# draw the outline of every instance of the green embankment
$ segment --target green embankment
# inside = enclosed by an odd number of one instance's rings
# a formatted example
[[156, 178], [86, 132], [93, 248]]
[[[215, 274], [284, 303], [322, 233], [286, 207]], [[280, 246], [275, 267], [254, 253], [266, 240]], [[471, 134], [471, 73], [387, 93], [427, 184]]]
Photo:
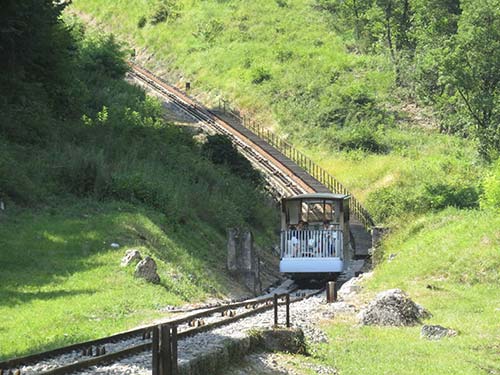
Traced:
[[[248, 228], [254, 232], [257, 243], [268, 249], [273, 240], [278, 216], [248, 165], [239, 160], [215, 162], [208, 151], [194, 141], [191, 134], [163, 121], [161, 104], [123, 80], [127, 68], [121, 47], [109, 36], [85, 33], [80, 24], [63, 24], [54, 2], [33, 0], [31, 4], [12, 2], [6, 9], [7, 19], [18, 20], [19, 33], [1, 33], [7, 40], [0, 79], [0, 200], [5, 207], [0, 214], [0, 359], [24, 355], [129, 329], [168, 314], [161, 308], [242, 293], [246, 290], [225, 274], [226, 229], [233, 226]], [[160, 285], [151, 285], [133, 277], [134, 266], [119, 267], [126, 249], [135, 248], [156, 260], [161, 281]], [[112, 242], [120, 244], [118, 250], [110, 246]], [[225, 156], [235, 151], [225, 148]]]
[[[224, 237], [208, 225], [201, 222], [183, 226], [181, 230], [175, 230], [167, 224], [165, 215], [153, 210], [120, 202], [100, 203], [85, 199], [74, 203], [68, 203], [58, 208], [29, 212], [22, 210], [3, 219], [0, 229], [1, 245], [0, 261], [2, 266], [0, 297], [0, 314], [3, 318], [0, 333], [1, 358], [8, 357], [104, 336], [142, 324], [165, 315], [159, 309], [222, 294], [230, 291], [231, 282], [224, 276], [223, 267], [217, 260], [224, 258]], [[133, 277], [134, 266], [121, 267], [119, 262], [128, 248], [139, 249], [143, 256], [150, 255], [156, 260], [161, 281], [159, 285], [153, 285]], [[112, 248], [110, 243], [119, 243], [120, 249]]]
[[[500, 344], [500, 218], [497, 213], [449, 209], [417, 220], [389, 238], [384, 245], [384, 262], [376, 268], [374, 276], [365, 283], [364, 298], [369, 299], [378, 291], [393, 288], [402, 288], [415, 300], [431, 312], [432, 316], [425, 324], [437, 324], [457, 330], [458, 336], [437, 341], [429, 341], [420, 338], [420, 326], [405, 328], [361, 327], [340, 319], [326, 327], [331, 343], [314, 347], [314, 355], [320, 360], [341, 369], [342, 374], [358, 374], [362, 372], [373, 374], [493, 374], [500, 371], [500, 364], [498, 360]], [[392, 254], [396, 255], [389, 263], [388, 258]]]
[[[98, 0], [75, 0], [71, 9], [111, 31], [134, 46], [139, 61], [174, 82], [192, 81], [193, 94], [198, 95], [209, 105], [216, 106], [220, 97], [228, 98], [245, 113], [279, 132], [335, 176], [366, 204], [378, 222], [390, 222], [409, 213], [418, 214], [452, 205], [467, 208], [477, 206], [478, 184], [483, 172], [474, 141], [439, 133], [435, 118], [417, 106], [408, 106], [399, 98], [404, 95], [395, 87], [395, 77], [388, 53], [380, 48], [373, 48], [379, 53], [361, 53], [350, 35], [343, 35], [319, 4], [329, 2], [317, 0], [230, 2], [211, 1], [195, 2], [185, 0], [146, 2], [139, 0], [125, 0], [110, 2]], [[158, 15], [168, 15], [160, 22]]]
[[[312, 347], [314, 360], [335, 366], [341, 374], [469, 374], [498, 373], [500, 304], [499, 275], [500, 241], [498, 211], [478, 210], [483, 176], [489, 169], [478, 156], [476, 140], [439, 133], [438, 124], [445, 128], [465, 119], [451, 115], [442, 123], [420, 107], [406, 104], [402, 99], [409, 93], [397, 87], [388, 51], [376, 43], [369, 53], [363, 53], [351, 36], [342, 34], [343, 26], [333, 24], [317, 4], [335, 10], [336, 1], [272, 1], [232, 2], [210, 1], [196, 2], [184, 0], [147, 3], [139, 0], [105, 1], [98, 0], [74, 1], [72, 8], [134, 45], [139, 61], [145, 61], [143, 50], [153, 57], [146, 65], [175, 82], [192, 81], [195, 95], [216, 106], [218, 97], [227, 97], [245, 113], [277, 130], [334, 175], [366, 203], [378, 222], [392, 223], [393, 229], [382, 246], [385, 256], [366, 285], [365, 298], [371, 298], [377, 291], [399, 287], [434, 314], [428, 323], [445, 325], [458, 330], [459, 336], [433, 343], [419, 338], [419, 327], [403, 328], [360, 327], [339, 318], [325, 325], [331, 343]], [[488, 191], [493, 200], [486, 205], [499, 207], [498, 172], [489, 180]], [[159, 3], [173, 6], [174, 12], [158, 23]], [[441, 102], [436, 108], [462, 111], [458, 99], [454, 102]], [[443, 88], [430, 78], [435, 61], [425, 60], [429, 80], [423, 83]], [[434, 2], [410, 1], [422, 9], [435, 6]], [[388, 254], [397, 254], [389, 263]], [[377, 13], [362, 15], [377, 18]], [[411, 71], [414, 64], [402, 67]]]

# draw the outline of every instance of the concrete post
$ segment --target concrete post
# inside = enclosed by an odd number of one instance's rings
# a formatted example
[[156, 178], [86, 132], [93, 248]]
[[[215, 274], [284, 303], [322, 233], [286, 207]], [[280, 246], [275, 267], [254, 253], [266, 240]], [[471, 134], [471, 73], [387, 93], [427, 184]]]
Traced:
[[228, 236], [227, 249], [227, 268], [230, 272], [234, 272], [238, 271], [237, 259], [239, 236], [239, 232], [237, 228], [227, 229]]
[[227, 249], [228, 253], [227, 258], [227, 267], [230, 272], [242, 282], [255, 294], [260, 294], [261, 290], [260, 282], [259, 261], [254, 248], [253, 240], [253, 236], [251, 232], [246, 230], [241, 230], [237, 228], [228, 229], [228, 238]]

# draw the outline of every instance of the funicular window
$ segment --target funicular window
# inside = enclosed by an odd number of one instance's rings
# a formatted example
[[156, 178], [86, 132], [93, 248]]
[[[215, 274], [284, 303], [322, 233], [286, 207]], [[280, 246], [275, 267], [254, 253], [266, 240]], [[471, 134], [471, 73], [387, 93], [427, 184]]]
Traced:
[[300, 201], [289, 201], [286, 206], [287, 208], [286, 212], [287, 216], [287, 223], [290, 225], [297, 225], [301, 219], [300, 205]]
[[312, 223], [322, 222], [326, 219], [324, 219], [325, 215], [324, 208], [322, 203], [315, 203], [311, 202], [308, 204], [308, 208], [307, 221]]
[[303, 216], [303, 220], [312, 223], [322, 223], [326, 221], [331, 222], [335, 221], [335, 210], [333, 202], [323, 201], [315, 201], [303, 202], [303, 210], [302, 208]]

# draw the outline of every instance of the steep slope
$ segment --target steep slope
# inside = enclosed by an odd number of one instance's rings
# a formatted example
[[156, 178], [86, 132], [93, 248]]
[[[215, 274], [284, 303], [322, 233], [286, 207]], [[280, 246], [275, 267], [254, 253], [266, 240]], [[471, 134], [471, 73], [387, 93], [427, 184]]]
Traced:
[[[138, 325], [165, 314], [168, 306], [245, 294], [246, 290], [225, 275], [226, 229], [233, 226], [252, 229], [258, 244], [265, 244], [267, 250], [273, 240], [278, 216], [258, 182], [244, 178], [245, 166], [240, 165], [240, 174], [233, 173], [230, 163], [216, 165], [187, 132], [163, 121], [161, 104], [123, 80], [127, 67], [122, 49], [112, 37], [94, 34], [85, 34], [81, 26], [64, 24], [59, 17], [60, 9], [52, 1], [42, 2], [32, 0], [32, 4], [13, 2], [4, 9], [19, 29], [17, 33], [3, 35], [25, 49], [6, 50], [7, 59], [2, 59], [0, 122], [0, 260], [2, 267], [0, 279], [0, 358], [7, 358], [101, 336]], [[134, 278], [133, 267], [120, 268], [120, 260], [126, 249], [135, 248], [157, 260], [161, 283], [152, 285]], [[56, 53], [44, 44], [31, 43], [38, 38], [43, 39]]]

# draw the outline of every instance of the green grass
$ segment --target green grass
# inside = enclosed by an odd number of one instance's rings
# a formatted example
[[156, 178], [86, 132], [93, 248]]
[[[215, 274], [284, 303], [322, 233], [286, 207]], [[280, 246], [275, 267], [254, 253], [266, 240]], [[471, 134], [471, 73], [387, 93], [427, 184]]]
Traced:
[[[156, 72], [181, 85], [188, 79], [193, 85], [192, 94], [197, 95], [209, 106], [217, 104], [217, 98], [228, 98], [239, 108], [267, 126], [275, 129], [343, 183], [357, 198], [366, 204], [378, 222], [395, 223], [409, 212], [420, 214], [441, 205], [433, 203], [441, 198], [433, 187], [438, 181], [444, 190], [479, 189], [479, 182], [483, 174], [483, 167], [479, 161], [474, 142], [439, 133], [435, 126], [435, 120], [425, 114], [427, 110], [403, 110], [403, 104], [395, 87], [394, 76], [389, 60], [384, 54], [361, 54], [353, 47], [351, 36], [339, 34], [326, 16], [314, 7], [315, 1], [303, 0], [288, 1], [285, 7], [274, 1], [222, 2], [213, 0], [198, 2], [178, 0], [180, 17], [154, 25], [149, 22], [142, 29], [136, 26], [142, 15], [149, 20], [156, 6], [141, 0], [124, 0], [112, 2], [97, 0], [75, 0], [70, 8], [95, 18], [97, 23], [126, 40], [138, 53], [138, 60]], [[363, 123], [387, 151], [378, 153], [347, 149], [339, 152], [341, 141], [354, 139], [357, 125]], [[381, 207], [378, 192], [384, 188], [393, 192], [393, 204]], [[420, 201], [406, 202], [407, 197], [425, 195], [431, 197], [423, 205]], [[144, 49], [154, 58], [145, 60]], [[451, 204], [461, 206], [459, 198]]]
[[[139, 50], [145, 46], [155, 58], [147, 64], [156, 71], [166, 73], [173, 80], [183, 79], [192, 81], [194, 93], [212, 92], [212, 100], [217, 96], [229, 98], [241, 107], [266, 121], [274, 122], [273, 110], [277, 113], [280, 121], [293, 123], [293, 128], [299, 128], [306, 117], [302, 112], [310, 105], [306, 99], [313, 100], [313, 106], [323, 107], [330, 97], [362, 89], [384, 97], [392, 83], [393, 75], [386, 57], [366, 56], [349, 53], [341, 37], [334, 33], [323, 15], [312, 8], [312, 2], [301, 0], [289, 1], [287, 7], [280, 7], [273, 1], [234, 2], [230, 4], [216, 1], [195, 2], [184, 0], [177, 1], [181, 9], [179, 18], [155, 25], [148, 22], [144, 28], [137, 28], [138, 20], [143, 16], [149, 19], [155, 10], [152, 3], [140, 0], [123, 0], [112, 2], [98, 0], [74, 1], [71, 9], [81, 11], [95, 18]], [[257, 84], [253, 82], [258, 71], [268, 72], [270, 79]], [[339, 74], [340, 78], [338, 84], [330, 85], [330, 78]], [[304, 103], [293, 98], [300, 93], [304, 94]]]
[[[406, 291], [412, 299], [421, 304], [434, 315], [424, 323], [441, 325], [460, 331], [458, 336], [435, 342], [419, 339], [420, 327], [399, 328], [389, 327], [362, 327], [354, 325], [352, 321], [337, 319], [325, 326], [331, 343], [314, 347], [315, 358], [338, 368], [344, 374], [497, 374], [500, 370], [499, 356], [500, 349], [500, 217], [493, 213], [450, 209], [441, 213], [416, 220], [388, 238], [383, 247], [385, 261], [376, 268], [374, 276], [365, 283], [364, 299], [369, 300], [376, 292], [392, 288], [400, 288]], [[390, 254], [397, 254], [391, 262], [386, 261]], [[429, 290], [428, 284], [435, 288]]]
[[440, 181], [444, 184], [470, 179], [477, 181], [481, 179], [484, 167], [477, 162], [474, 145], [467, 141], [451, 136], [438, 134], [432, 131], [424, 132], [417, 130], [408, 130], [407, 134], [398, 134], [399, 144], [395, 139], [391, 140], [393, 151], [387, 154], [377, 154], [360, 151], [338, 152], [327, 150], [324, 146], [302, 145], [301, 149], [327, 171], [346, 185], [356, 197], [362, 201], [366, 201], [370, 194], [384, 187], [402, 186], [403, 188], [420, 187], [427, 183]]
[[[248, 292], [225, 275], [226, 231], [229, 226], [252, 230], [257, 243], [269, 245], [273, 238], [278, 216], [259, 185], [232, 173], [229, 165], [213, 163], [189, 133], [163, 121], [161, 102], [147, 97], [140, 88], [130, 85], [123, 79], [126, 69], [120, 48], [110, 37], [84, 34], [78, 25], [60, 31], [59, 40], [71, 40], [71, 55], [59, 62], [73, 77], [52, 87], [53, 80], [37, 70], [25, 83], [21, 75], [15, 84], [24, 88], [20, 93], [13, 90], [0, 104], [5, 121], [0, 122], [0, 198], [8, 208], [0, 213], [0, 358], [18, 356], [106, 335], [147, 322], [161, 315], [160, 307], [204, 300], [236, 292]], [[152, 255], [159, 265], [161, 285], [150, 285], [133, 277], [133, 267], [123, 269], [118, 265], [127, 248], [138, 247], [143, 254]], [[117, 250], [110, 247], [111, 242], [118, 242], [122, 247]], [[24, 95], [30, 96], [27, 102], [17, 100]]]
[[[222, 296], [239, 288], [224, 275], [225, 243], [225, 237], [201, 222], [175, 229], [165, 223], [165, 215], [148, 209], [117, 202], [99, 203], [89, 200], [84, 200], [74, 204], [70, 203], [36, 211], [11, 212], [1, 219], [0, 234], [0, 263], [2, 267], [0, 274], [0, 317], [0, 358], [8, 358], [107, 335], [145, 323], [166, 314], [159, 311], [162, 307], [203, 300], [209, 296]], [[150, 255], [157, 261], [161, 284], [153, 285], [133, 277], [134, 266], [121, 267], [119, 262], [128, 248], [138, 248], [143, 255]], [[115, 250], [109, 245], [114, 242], [119, 243], [121, 248]]]

